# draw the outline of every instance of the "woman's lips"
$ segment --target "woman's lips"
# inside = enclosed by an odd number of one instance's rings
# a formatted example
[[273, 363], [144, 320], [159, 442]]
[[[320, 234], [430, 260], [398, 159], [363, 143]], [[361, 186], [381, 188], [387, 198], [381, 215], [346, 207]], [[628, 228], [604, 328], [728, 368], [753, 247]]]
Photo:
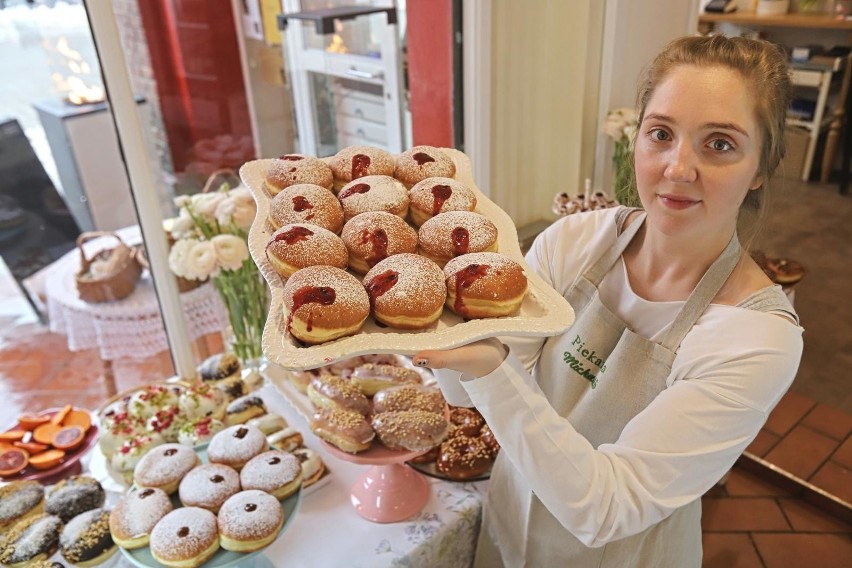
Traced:
[[699, 203], [700, 201], [683, 196], [660, 194], [658, 197], [663, 205], [671, 209], [680, 210], [686, 209]]

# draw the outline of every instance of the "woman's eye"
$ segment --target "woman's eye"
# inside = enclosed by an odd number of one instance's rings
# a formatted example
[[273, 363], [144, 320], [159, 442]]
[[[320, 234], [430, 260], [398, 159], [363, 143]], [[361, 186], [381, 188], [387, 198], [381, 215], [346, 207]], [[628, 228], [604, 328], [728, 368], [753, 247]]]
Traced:
[[650, 133], [652, 139], [660, 141], [664, 141], [669, 139], [669, 135], [665, 130], [657, 128], [658, 129], [652, 129]]
[[733, 149], [732, 144], [726, 140], [722, 139], [714, 139], [711, 143], [713, 150], [721, 152], [727, 151]]

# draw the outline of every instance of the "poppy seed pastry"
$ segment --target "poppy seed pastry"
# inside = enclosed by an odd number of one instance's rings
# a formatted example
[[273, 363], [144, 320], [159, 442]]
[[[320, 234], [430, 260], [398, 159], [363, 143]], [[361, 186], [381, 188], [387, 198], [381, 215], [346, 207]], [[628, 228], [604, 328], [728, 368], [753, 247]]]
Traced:
[[377, 321], [390, 327], [401, 329], [423, 329], [435, 323], [442, 315], [447, 293], [443, 271], [437, 264], [425, 257], [414, 254], [398, 254], [389, 257], [376, 264], [364, 277], [363, 284], [369, 296], [373, 315]]
[[422, 145], [413, 147], [399, 155], [396, 162], [394, 177], [402, 182], [407, 188], [411, 188], [419, 182], [428, 178], [437, 177], [453, 178], [456, 172], [455, 162], [444, 152], [436, 147]]
[[420, 181], [411, 188], [409, 212], [412, 222], [419, 227], [427, 220], [441, 213], [452, 211], [473, 211], [477, 203], [476, 197], [473, 191], [464, 184], [454, 179], [442, 177], [434, 177]]
[[36, 481], [26, 480], [28, 481], [15, 481], [0, 488], [0, 534], [18, 522], [43, 512], [44, 506], [44, 487]]
[[449, 261], [444, 269], [448, 293], [446, 306], [461, 317], [470, 318], [483, 318], [508, 316], [518, 312], [527, 291], [527, 279], [521, 266], [510, 258], [498, 253], [473, 253], [460, 256]]
[[295, 223], [308, 223], [322, 227], [334, 233], [339, 233], [343, 225], [344, 217], [341, 204], [334, 194], [328, 189], [313, 184], [297, 184], [283, 190], [270, 200], [270, 223], [277, 229], [284, 225]]
[[92, 477], [79, 475], [61, 481], [48, 490], [45, 500], [45, 513], [58, 516], [64, 523], [82, 512], [102, 507], [105, 501], [106, 495], [100, 483]]
[[391, 176], [365, 176], [352, 182], [342, 188], [337, 196], [341, 203], [346, 221], [359, 214], [371, 211], [384, 211], [398, 216], [404, 219], [408, 213], [409, 203], [408, 190], [398, 181]]
[[55, 553], [59, 545], [59, 534], [62, 528], [62, 520], [57, 516], [41, 513], [17, 523], [0, 537], [0, 564], [10, 568], [24, 568], [37, 561], [47, 559]]
[[395, 160], [393, 156], [380, 148], [365, 146], [350, 146], [340, 150], [331, 160], [330, 165], [334, 178], [334, 191], [338, 192], [341, 188], [353, 180], [372, 175], [380, 175], [393, 176], [395, 167]]
[[275, 271], [283, 278], [287, 278], [300, 269], [316, 265], [327, 265], [345, 269], [348, 264], [348, 252], [341, 238], [336, 234], [324, 228], [306, 223], [294, 223], [285, 225], [275, 231], [266, 246], [266, 256]]
[[450, 259], [464, 254], [480, 252], [495, 252], [497, 248], [497, 240], [498, 234], [496, 226], [485, 216], [475, 212], [459, 211], [452, 211], [437, 215], [423, 223], [418, 232], [418, 252], [434, 261], [442, 268]]
[[274, 196], [286, 188], [298, 184], [312, 184], [331, 190], [333, 182], [333, 176], [330, 167], [323, 161], [315, 157], [298, 154], [288, 154], [272, 160], [266, 173], [265, 184], [270, 194]]

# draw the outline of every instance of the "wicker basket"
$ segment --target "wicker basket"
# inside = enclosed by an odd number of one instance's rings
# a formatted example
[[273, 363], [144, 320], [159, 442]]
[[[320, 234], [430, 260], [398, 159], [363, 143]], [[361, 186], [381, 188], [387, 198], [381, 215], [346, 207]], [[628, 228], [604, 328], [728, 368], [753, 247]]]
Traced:
[[[78, 238], [76, 243], [80, 253], [80, 268], [76, 276], [76, 285], [80, 298], [86, 302], [97, 303], [122, 299], [130, 295], [133, 291], [142, 271], [134, 249], [124, 243], [116, 233], [96, 231], [82, 233]], [[107, 236], [115, 238], [119, 243], [113, 248], [100, 251], [90, 259], [86, 257], [83, 246], [86, 241], [96, 238]], [[109, 260], [109, 273], [92, 277], [91, 272], [92, 264], [100, 258]]]

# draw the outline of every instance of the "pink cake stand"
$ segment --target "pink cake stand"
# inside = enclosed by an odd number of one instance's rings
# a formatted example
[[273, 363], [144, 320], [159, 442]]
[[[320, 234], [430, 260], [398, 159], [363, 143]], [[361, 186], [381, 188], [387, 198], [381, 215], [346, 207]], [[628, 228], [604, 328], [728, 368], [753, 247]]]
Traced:
[[353, 483], [350, 496], [352, 504], [358, 514], [370, 521], [382, 523], [390, 523], [407, 519], [422, 509], [429, 497], [429, 484], [423, 475], [403, 463], [423, 454], [429, 450], [416, 452], [391, 450], [376, 442], [369, 450], [356, 454], [351, 454], [340, 450], [336, 447], [323, 441], [324, 448], [334, 456], [344, 461], [372, 466]]

